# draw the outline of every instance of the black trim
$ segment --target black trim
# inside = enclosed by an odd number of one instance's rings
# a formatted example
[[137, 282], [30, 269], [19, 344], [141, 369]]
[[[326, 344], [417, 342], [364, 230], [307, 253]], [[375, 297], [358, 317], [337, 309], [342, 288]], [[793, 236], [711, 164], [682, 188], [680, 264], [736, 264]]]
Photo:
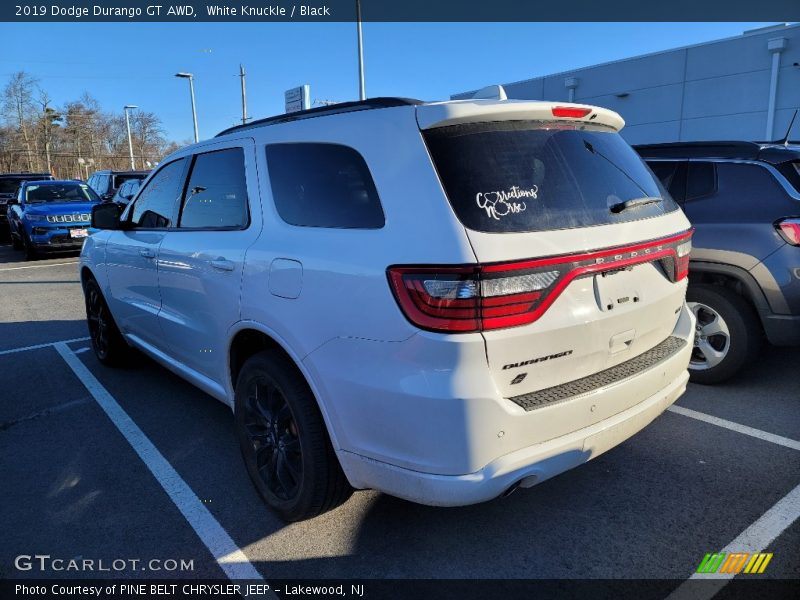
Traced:
[[560, 385], [509, 398], [507, 398], [528, 412], [543, 407], [567, 401], [572, 399], [621, 382], [631, 378], [664, 362], [672, 357], [688, 345], [686, 340], [675, 336], [670, 336], [664, 341], [647, 351], [627, 361], [585, 377]]
[[680, 142], [634, 145], [634, 149], [646, 160], [658, 158], [671, 159], [688, 159], [692, 158], [713, 159], [736, 159], [760, 161], [776, 164], [790, 160], [796, 160], [800, 155], [800, 148], [796, 145], [786, 146], [772, 142], [731, 141], [700, 141], [698, 142]]
[[260, 127], [279, 124], [323, 116], [368, 110], [405, 106], [416, 106], [424, 102], [414, 99], [394, 97], [379, 97], [360, 101], [347, 102], [314, 108], [307, 110], [260, 119], [247, 124], [239, 125], [223, 130], [214, 137], [216, 137]]

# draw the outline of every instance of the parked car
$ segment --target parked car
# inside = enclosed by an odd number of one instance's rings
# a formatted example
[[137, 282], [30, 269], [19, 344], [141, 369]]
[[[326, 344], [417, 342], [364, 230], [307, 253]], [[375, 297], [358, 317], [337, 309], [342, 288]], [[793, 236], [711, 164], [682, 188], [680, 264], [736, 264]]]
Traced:
[[0, 226], [4, 229], [7, 222], [7, 207], [8, 201], [16, 198], [20, 186], [23, 182], [31, 180], [52, 180], [53, 176], [49, 173], [6, 173], [0, 175]]
[[34, 259], [42, 251], [60, 251], [79, 250], [88, 233], [87, 229], [91, 223], [91, 210], [101, 200], [87, 184], [70, 180], [43, 180], [41, 181], [26, 181], [20, 186], [17, 196], [10, 204], [8, 212], [8, 225], [13, 248], [25, 250], [27, 258]]
[[150, 172], [148, 170], [128, 171], [101, 170], [94, 173], [87, 181], [90, 187], [105, 201], [111, 201], [119, 187], [126, 181], [133, 179], [140, 180], [144, 180]]
[[617, 133], [624, 123], [616, 113], [597, 107], [521, 101], [418, 102], [400, 99], [373, 99], [294, 113], [231, 128], [212, 139], [185, 148], [164, 159], [126, 210], [110, 202], [93, 208], [93, 225], [101, 230], [85, 241], [79, 264], [92, 346], [102, 364], [120, 363], [130, 344], [234, 409], [237, 436], [248, 473], [267, 504], [288, 521], [314, 516], [342, 502], [354, 488], [369, 488], [430, 505], [462, 505], [488, 500], [540, 482], [589, 460], [639, 431], [685, 391], [695, 322], [684, 301], [691, 232], [687, 219], [632, 148]]
[[774, 346], [800, 345], [800, 145], [750, 142], [693, 142], [637, 146], [639, 151], [696, 228], [690, 264], [688, 301], [698, 320], [695, 346], [689, 368], [693, 381], [710, 384], [724, 381], [755, 361], [764, 336]]
[[141, 186], [143, 180], [139, 179], [128, 179], [117, 189], [112, 199], [112, 201], [123, 206], [127, 205], [135, 195]]

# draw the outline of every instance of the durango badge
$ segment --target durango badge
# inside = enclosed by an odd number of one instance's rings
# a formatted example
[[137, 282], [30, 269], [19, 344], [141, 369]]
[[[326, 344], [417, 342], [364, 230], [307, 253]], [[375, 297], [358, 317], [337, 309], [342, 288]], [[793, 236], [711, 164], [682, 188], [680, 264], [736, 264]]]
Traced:
[[564, 352], [548, 355], [520, 362], [507, 364], [502, 367], [503, 370], [511, 369], [520, 367], [545, 361], [564, 357], [572, 354], [573, 350], [564, 351]]

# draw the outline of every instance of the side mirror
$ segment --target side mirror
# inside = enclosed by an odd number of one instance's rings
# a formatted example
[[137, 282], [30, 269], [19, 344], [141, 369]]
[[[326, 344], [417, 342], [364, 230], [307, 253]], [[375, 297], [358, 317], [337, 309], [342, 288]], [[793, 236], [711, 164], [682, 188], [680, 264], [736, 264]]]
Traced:
[[96, 205], [92, 208], [91, 223], [91, 227], [99, 229], [118, 230], [123, 228], [120, 221], [120, 217], [123, 211], [122, 207], [115, 203], [104, 203]]

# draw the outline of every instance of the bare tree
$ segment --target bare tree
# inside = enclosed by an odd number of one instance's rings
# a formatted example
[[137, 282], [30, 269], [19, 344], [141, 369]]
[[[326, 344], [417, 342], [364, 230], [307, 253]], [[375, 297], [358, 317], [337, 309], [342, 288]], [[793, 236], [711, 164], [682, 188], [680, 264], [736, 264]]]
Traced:
[[53, 169], [51, 157], [51, 147], [54, 135], [54, 130], [60, 126], [58, 124], [64, 119], [59, 112], [51, 107], [51, 99], [48, 93], [43, 90], [39, 90], [38, 103], [41, 107], [41, 112], [39, 120], [39, 128], [45, 150], [45, 155], [47, 171], [51, 173]]
[[[104, 111], [96, 99], [85, 92], [80, 98], [55, 106], [49, 92], [40, 87], [36, 79], [22, 71], [11, 76], [0, 96], [0, 169], [4, 172], [41, 169], [43, 164], [51, 173], [66, 177], [86, 177], [91, 170], [105, 168], [123, 170], [129, 167], [129, 154], [127, 133], [123, 114]], [[161, 121], [155, 113], [137, 111], [130, 123], [135, 152], [143, 163], [157, 163], [166, 154], [180, 146], [166, 139]]]
[[34, 153], [31, 147], [31, 141], [29, 132], [34, 111], [33, 97], [38, 84], [37, 80], [23, 71], [19, 71], [13, 74], [3, 93], [3, 112], [7, 119], [16, 121], [17, 128], [23, 139], [28, 170], [32, 171], [34, 167]]
[[131, 128], [132, 135], [142, 164], [146, 164], [147, 159], [157, 160], [154, 158], [161, 155], [163, 149], [166, 145], [166, 141], [163, 136], [163, 129], [159, 118], [153, 112], [137, 111], [132, 119]]

